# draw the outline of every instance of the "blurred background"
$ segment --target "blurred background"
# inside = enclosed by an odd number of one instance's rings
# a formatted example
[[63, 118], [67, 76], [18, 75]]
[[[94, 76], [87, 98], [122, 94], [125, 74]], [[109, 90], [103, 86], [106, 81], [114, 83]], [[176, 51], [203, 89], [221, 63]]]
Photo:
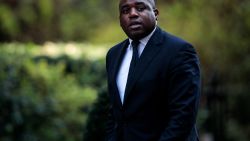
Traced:
[[[104, 124], [108, 103], [105, 72], [105, 56], [108, 49], [112, 46], [126, 38], [119, 25], [118, 16], [118, 0], [0, 0], [0, 141], [102, 141], [104, 137]], [[250, 135], [250, 45], [250, 0], [158, 0], [157, 4], [160, 14], [158, 23], [163, 29], [192, 43], [195, 47], [201, 60], [202, 78], [202, 94], [197, 122], [201, 141], [250, 141]]]

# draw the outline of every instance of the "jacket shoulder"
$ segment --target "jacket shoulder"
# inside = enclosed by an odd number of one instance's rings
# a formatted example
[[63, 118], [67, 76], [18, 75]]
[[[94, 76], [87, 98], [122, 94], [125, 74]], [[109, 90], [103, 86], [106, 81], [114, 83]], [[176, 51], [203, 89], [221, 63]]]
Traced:
[[167, 52], [177, 53], [182, 50], [191, 50], [195, 51], [195, 49], [192, 44], [185, 40], [172, 34], [165, 31], [161, 31], [161, 34], [163, 38], [162, 46], [163, 45]]
[[190, 43], [185, 40], [170, 33], [163, 31], [162, 30], [163, 34], [164, 38], [165, 36], [164, 40], [165, 38], [165, 43], [171, 44], [173, 46], [179, 46], [188, 45], [192, 46], [191, 43]]
[[106, 56], [110, 56], [109, 55], [114, 53], [115, 52], [119, 51], [119, 49], [120, 49], [127, 43], [128, 39], [125, 40], [111, 47], [108, 51]]

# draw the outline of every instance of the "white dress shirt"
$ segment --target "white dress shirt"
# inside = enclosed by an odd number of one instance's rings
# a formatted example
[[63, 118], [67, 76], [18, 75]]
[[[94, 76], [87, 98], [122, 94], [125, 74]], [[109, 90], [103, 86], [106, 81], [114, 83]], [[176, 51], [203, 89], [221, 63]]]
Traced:
[[[132, 45], [131, 46], [132, 41], [130, 38], [129, 41], [130, 43], [127, 48], [123, 59], [121, 63], [119, 71], [117, 77], [116, 81], [120, 96], [122, 104], [123, 104], [125, 92], [127, 80], [130, 64], [132, 57], [133, 52]], [[153, 34], [156, 29], [156, 27], [149, 35], [145, 37], [140, 40], [139, 39], [140, 43], [138, 46], [138, 48], [139, 58], [142, 53], [149, 40]]]

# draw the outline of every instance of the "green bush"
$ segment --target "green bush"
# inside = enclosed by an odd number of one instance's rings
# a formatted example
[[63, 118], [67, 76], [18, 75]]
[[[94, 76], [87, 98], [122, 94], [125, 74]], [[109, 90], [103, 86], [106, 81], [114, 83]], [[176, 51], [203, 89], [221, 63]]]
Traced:
[[78, 59], [72, 59], [70, 56], [63, 54], [57, 57], [53, 57], [44, 55], [35, 55], [40, 53], [43, 48], [30, 44], [25, 45], [15, 44], [2, 44], [0, 47], [0, 116], [0, 141], [41, 141], [54, 141], [61, 140], [68, 141], [81, 140], [82, 138], [86, 123], [87, 115], [92, 103], [96, 98], [98, 89], [104, 83], [104, 67], [103, 60], [92, 61], [85, 58], [83, 56]]

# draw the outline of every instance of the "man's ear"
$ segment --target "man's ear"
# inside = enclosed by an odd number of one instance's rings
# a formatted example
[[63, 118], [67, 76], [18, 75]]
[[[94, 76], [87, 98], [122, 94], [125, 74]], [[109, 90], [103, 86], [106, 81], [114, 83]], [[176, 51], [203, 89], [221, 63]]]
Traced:
[[157, 21], [158, 19], [159, 12], [158, 9], [155, 8], [154, 11], [156, 19]]

